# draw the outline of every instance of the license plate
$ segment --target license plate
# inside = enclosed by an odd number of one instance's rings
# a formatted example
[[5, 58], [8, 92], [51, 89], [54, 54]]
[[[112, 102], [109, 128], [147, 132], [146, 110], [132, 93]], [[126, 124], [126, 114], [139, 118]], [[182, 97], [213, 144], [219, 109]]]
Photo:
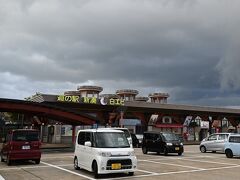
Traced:
[[121, 169], [121, 163], [114, 163], [116, 164], [112, 164], [111, 167], [112, 169], [116, 170], [117, 169]]
[[179, 147], [175, 147], [175, 150], [179, 151], [177, 150], [181, 149]]
[[24, 146], [22, 146], [22, 149], [26, 150], [30, 149], [30, 146], [28, 145]]

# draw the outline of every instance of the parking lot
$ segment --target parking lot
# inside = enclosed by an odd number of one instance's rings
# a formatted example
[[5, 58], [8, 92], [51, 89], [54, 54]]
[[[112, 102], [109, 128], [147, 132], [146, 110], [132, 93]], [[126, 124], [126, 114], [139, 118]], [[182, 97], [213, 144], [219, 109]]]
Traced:
[[[184, 154], [181, 157], [174, 154], [169, 154], [168, 156], [158, 155], [155, 153], [150, 153], [146, 155], [142, 154], [141, 148], [134, 149], [138, 159], [138, 168], [134, 175], [135, 176], [128, 176], [124, 174], [105, 175], [100, 177], [100, 179], [145, 179], [150, 180], [169, 179], [173, 180], [175, 179], [182, 180], [190, 179], [223, 180], [229, 179], [237, 180], [240, 176], [240, 157], [235, 157], [230, 159], [226, 158], [225, 154], [219, 153], [201, 153], [198, 148], [198, 145], [186, 145]], [[0, 163], [0, 180], [40, 180], [38, 179], [47, 180], [55, 180], [94, 179], [93, 174], [84, 170], [74, 170], [73, 165], [73, 152], [49, 151], [42, 154], [41, 164], [36, 165], [32, 162], [15, 162], [12, 166], [8, 166], [3, 162]]]

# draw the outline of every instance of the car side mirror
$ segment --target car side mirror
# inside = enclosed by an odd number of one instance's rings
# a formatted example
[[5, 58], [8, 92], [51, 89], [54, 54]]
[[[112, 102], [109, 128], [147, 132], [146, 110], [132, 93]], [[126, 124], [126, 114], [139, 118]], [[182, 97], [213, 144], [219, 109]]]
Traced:
[[91, 147], [92, 145], [90, 141], [87, 141], [83, 144], [86, 146]]

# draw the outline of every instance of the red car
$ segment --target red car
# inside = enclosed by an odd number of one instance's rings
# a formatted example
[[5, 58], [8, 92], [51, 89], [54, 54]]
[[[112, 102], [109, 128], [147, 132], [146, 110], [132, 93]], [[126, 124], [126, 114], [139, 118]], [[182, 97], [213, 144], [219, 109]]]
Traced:
[[7, 164], [7, 165], [11, 165], [12, 161], [17, 160], [31, 160], [35, 161], [36, 165], [40, 163], [41, 156], [41, 152], [40, 148], [41, 144], [39, 137], [39, 132], [38, 130], [26, 129], [18, 129], [16, 130], [11, 130], [7, 135], [2, 147], [1, 152], [1, 162], [2, 162], [6, 160]]

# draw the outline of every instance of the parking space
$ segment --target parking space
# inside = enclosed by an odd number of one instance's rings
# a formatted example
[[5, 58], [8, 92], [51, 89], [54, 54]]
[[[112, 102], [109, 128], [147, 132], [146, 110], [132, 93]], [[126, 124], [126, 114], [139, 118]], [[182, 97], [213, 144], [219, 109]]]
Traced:
[[[127, 176], [126, 174], [104, 175], [99, 179], [144, 179], [148, 180], [161, 179], [185, 179], [210, 179], [214, 180], [215, 179], [219, 180], [232, 179], [234, 180], [239, 179], [240, 171], [240, 158], [237, 157], [229, 159], [225, 157], [225, 154], [219, 153], [201, 153], [196, 145], [185, 146], [185, 151], [183, 155], [179, 156], [175, 154], [169, 154], [168, 156], [158, 155], [155, 153], [150, 153], [146, 155], [142, 153], [140, 148], [134, 149], [138, 159], [138, 169], [133, 176]], [[73, 165], [73, 152], [47, 152], [42, 155], [41, 163], [37, 166], [32, 162], [15, 162], [12, 166], [8, 166], [4, 163], [0, 163], [0, 180], [39, 180], [68, 180], [94, 179], [93, 174], [83, 170], [74, 170]]]

